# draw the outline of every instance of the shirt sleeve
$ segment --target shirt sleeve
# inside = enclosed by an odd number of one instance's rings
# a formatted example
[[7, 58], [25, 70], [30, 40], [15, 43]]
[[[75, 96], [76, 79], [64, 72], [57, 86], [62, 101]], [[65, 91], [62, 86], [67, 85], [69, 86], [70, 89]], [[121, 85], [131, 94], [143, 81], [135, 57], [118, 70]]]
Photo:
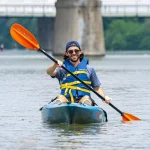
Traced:
[[55, 76], [58, 80], [60, 84], [66, 76], [65, 71], [65, 70], [58, 68], [56, 68], [56, 76]]
[[54, 76], [52, 76], [50, 77], [55, 78], [59, 79], [61, 72], [60, 74], [60, 69], [58, 68], [56, 68], [56, 75]]
[[91, 81], [91, 84], [93, 88], [98, 87], [102, 84], [101, 83], [96, 73], [94, 68], [88, 65], [87, 68], [89, 73], [89, 77]]

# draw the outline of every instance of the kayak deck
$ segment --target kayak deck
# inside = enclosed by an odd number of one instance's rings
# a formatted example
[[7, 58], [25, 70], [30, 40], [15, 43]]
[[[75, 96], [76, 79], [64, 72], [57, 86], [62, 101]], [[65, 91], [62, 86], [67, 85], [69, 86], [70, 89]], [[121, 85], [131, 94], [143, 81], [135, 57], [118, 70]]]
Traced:
[[80, 124], [95, 123], [99, 123], [106, 122], [107, 120], [107, 115], [105, 111], [104, 113], [104, 110], [97, 106], [90, 106], [76, 103], [72, 104], [65, 103], [57, 104], [53, 104], [51, 103], [44, 106], [41, 111], [42, 115], [43, 122], [46, 122], [56, 124], [64, 123], [71, 124], [75, 124], [73, 123]]

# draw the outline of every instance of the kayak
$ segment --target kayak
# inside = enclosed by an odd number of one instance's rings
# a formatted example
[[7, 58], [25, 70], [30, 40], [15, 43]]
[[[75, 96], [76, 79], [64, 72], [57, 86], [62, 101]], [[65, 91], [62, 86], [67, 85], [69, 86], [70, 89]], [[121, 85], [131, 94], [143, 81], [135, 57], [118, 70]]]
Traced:
[[56, 104], [50, 103], [42, 107], [41, 111], [42, 115], [42, 118], [43, 122], [47, 122], [53, 124], [58, 124], [62, 123], [71, 124], [79, 124], [96, 123], [100, 123], [107, 122], [107, 115], [105, 111], [101, 108], [97, 106], [92, 106], [76, 103], [66, 103]]

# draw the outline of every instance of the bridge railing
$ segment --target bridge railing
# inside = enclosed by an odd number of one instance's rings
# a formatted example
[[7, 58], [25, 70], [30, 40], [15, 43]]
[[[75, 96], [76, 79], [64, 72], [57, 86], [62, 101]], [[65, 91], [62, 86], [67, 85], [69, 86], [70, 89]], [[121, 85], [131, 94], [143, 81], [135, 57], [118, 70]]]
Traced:
[[117, 17], [122, 16], [120, 17], [124, 16], [122, 17], [129, 16], [140, 16], [138, 17], [142, 16], [144, 17], [148, 16], [146, 17], [150, 16], [150, 5], [103, 5], [101, 9], [102, 13], [103, 16], [107, 17], [111, 16], [109, 17]]
[[55, 9], [54, 5], [27, 5], [28, 4], [23, 5], [17, 4], [19, 5], [0, 5], [0, 16], [23, 16], [21, 17], [28, 16], [32, 16], [30, 17], [35, 16], [39, 17], [46, 16], [55, 16], [56, 14], [56, 7]]
[[[54, 5], [29, 5], [25, 4], [19, 5], [19, 4], [17, 5], [0, 5], [0, 16], [19, 16], [26, 17], [24, 16], [29, 16], [44, 17], [42, 16], [49, 17], [54, 17], [56, 14], [56, 9]], [[101, 9], [102, 15], [102, 16], [107, 17], [118, 17], [135, 16], [139, 16], [150, 17], [150, 5], [102, 5]]]

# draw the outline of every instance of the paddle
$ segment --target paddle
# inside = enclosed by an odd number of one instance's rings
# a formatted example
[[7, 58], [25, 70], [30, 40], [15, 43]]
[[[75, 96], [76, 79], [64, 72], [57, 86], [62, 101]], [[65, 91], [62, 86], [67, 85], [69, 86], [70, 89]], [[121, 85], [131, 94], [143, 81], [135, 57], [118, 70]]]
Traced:
[[[41, 52], [49, 58], [56, 63], [57, 63], [57, 60], [53, 58], [53, 57], [48, 54], [42, 49], [41, 48], [38, 42], [32, 33], [25, 28], [21, 25], [16, 23], [17, 24], [13, 24], [10, 29], [10, 33], [13, 39], [26, 48], [33, 50], [37, 50]], [[122, 112], [111, 103], [108, 104], [118, 112], [121, 114], [123, 121], [140, 120], [138, 117], [134, 116], [131, 114]], [[100, 98], [104, 101], [105, 101], [105, 98], [98, 93], [92, 88], [85, 83], [75, 75], [66, 68], [63, 66], [61, 66], [62, 68], [73, 76], [79, 81], [83, 84], [90, 90], [93, 92]]]

